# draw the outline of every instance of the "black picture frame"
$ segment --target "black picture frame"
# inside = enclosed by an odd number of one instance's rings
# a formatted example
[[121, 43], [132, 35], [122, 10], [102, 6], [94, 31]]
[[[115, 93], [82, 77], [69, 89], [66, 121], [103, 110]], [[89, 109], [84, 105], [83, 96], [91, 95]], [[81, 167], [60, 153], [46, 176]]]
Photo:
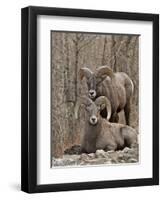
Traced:
[[[157, 14], [131, 13], [93, 10], [71, 9], [61, 8], [39, 7], [31, 6], [30, 7], [22, 8], [21, 15], [21, 90], [21, 190], [30, 193], [44, 192], [65, 191], [72, 190], [95, 189], [105, 188], [126, 187], [136, 186], [159, 185], [159, 15]], [[91, 18], [135, 20], [140, 21], [151, 21], [153, 24], [153, 178], [145, 178], [125, 180], [104, 181], [72, 183], [38, 185], [37, 182], [37, 15], [49, 15]]]

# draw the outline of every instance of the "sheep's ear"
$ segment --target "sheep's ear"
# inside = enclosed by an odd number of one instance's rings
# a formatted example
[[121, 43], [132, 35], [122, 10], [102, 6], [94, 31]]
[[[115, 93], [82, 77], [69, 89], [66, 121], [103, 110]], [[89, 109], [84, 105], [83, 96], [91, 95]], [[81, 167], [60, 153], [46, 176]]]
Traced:
[[104, 103], [100, 105], [100, 110], [103, 110], [106, 106]]
[[78, 117], [79, 109], [82, 107], [80, 106], [84, 107], [89, 106], [93, 103], [91, 99], [88, 97], [84, 95], [85, 96], [82, 96], [77, 100], [74, 111], [75, 115], [75, 118], [78, 119]]
[[79, 71], [79, 76], [81, 81], [84, 77], [87, 79], [89, 79], [92, 74], [91, 70], [89, 68], [83, 67], [85, 68], [81, 68]]

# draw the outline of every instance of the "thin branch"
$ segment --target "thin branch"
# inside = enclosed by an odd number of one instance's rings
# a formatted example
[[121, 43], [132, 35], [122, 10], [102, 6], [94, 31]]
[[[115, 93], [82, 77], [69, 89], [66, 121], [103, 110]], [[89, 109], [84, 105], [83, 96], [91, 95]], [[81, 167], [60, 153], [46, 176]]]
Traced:
[[107, 37], [105, 35], [104, 41], [103, 52], [102, 59], [101, 63], [102, 61], [102, 65], [105, 65], [105, 53], [106, 49]]
[[98, 37], [99, 36], [95, 36], [92, 38], [87, 40], [89, 40], [89, 41], [85, 43], [81, 46], [78, 48], [78, 52], [79, 51], [86, 46], [91, 43], [94, 39]]
[[80, 42], [84, 40], [84, 34], [81, 34], [79, 40]]
[[119, 53], [123, 44], [124, 44], [124, 41], [121, 41], [121, 42], [116, 53], [115, 54], [115, 55], [114, 55], [110, 58], [108, 62], [110, 63], [112, 60], [113, 58], [114, 60], [115, 56], [118, 56]]

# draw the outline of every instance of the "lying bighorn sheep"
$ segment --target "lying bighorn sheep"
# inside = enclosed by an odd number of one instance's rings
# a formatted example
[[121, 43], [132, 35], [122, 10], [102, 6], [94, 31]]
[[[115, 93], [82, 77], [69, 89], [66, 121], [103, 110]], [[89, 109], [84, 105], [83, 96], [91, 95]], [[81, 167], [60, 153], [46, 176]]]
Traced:
[[81, 147], [81, 152], [92, 153], [96, 151], [98, 149], [102, 149], [107, 151], [111, 150], [115, 150], [122, 149], [127, 146], [130, 147], [136, 142], [137, 138], [137, 131], [132, 128], [126, 125], [116, 123], [112, 123], [101, 117], [100, 112], [100, 110], [104, 108], [105, 106], [107, 107], [108, 119], [111, 115], [111, 106], [110, 102], [106, 97], [102, 96], [97, 98], [94, 103], [89, 97], [83, 96], [76, 105], [75, 112], [76, 120], [78, 117], [79, 108], [80, 108], [82, 104], [87, 112], [86, 117], [85, 131], [82, 142]]
[[[119, 118], [117, 113], [124, 109], [125, 114], [126, 124], [129, 125], [130, 103], [131, 98], [133, 94], [134, 86], [132, 81], [127, 74], [123, 72], [119, 72], [115, 73], [107, 66], [101, 66], [94, 72], [93, 72], [88, 68], [81, 68], [79, 72], [80, 77], [81, 81], [85, 76], [87, 82], [89, 94], [89, 97], [93, 100], [100, 96], [105, 96], [110, 100], [112, 109], [112, 114], [110, 120], [112, 122], [118, 122]], [[106, 109], [102, 114], [103, 117], [106, 117]]]

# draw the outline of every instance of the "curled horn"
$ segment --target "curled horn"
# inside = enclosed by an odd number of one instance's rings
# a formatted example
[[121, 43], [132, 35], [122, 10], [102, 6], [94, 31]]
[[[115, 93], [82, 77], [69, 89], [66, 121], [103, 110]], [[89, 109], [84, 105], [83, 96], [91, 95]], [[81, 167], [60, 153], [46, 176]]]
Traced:
[[82, 96], [77, 102], [75, 106], [75, 119], [78, 119], [78, 113], [81, 105], [87, 106], [93, 103], [91, 99], [86, 96]]
[[85, 77], [88, 79], [89, 79], [89, 78], [92, 74], [92, 72], [89, 68], [83, 67], [85, 68], [81, 68], [79, 71], [80, 80], [84, 79], [82, 78]]
[[114, 75], [113, 71], [112, 70], [109, 66], [103, 66], [99, 67], [96, 71], [96, 76], [99, 77], [104, 76], [102, 75], [107, 75], [111, 77], [111, 79]]
[[98, 97], [95, 101], [95, 104], [98, 106], [102, 106], [100, 105], [105, 104], [107, 111], [107, 120], [109, 120], [111, 116], [111, 104], [107, 97], [103, 96]]

